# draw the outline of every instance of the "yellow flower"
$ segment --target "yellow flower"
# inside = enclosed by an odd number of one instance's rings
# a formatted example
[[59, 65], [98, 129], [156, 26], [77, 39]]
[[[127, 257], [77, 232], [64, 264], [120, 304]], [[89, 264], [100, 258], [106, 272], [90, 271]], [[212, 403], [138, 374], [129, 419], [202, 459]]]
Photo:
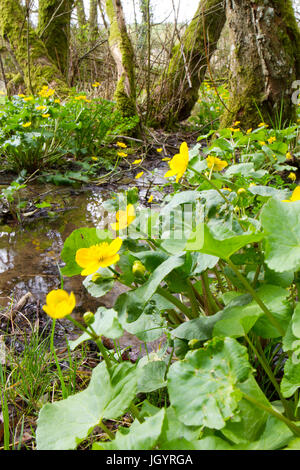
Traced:
[[297, 180], [296, 179], [296, 174], [293, 172], [291, 172], [288, 176], [289, 179], [293, 181]]
[[238, 195], [240, 195], [246, 192], [246, 189], [244, 188], [239, 188], [237, 192]]
[[119, 210], [116, 214], [116, 223], [112, 223], [111, 226], [113, 230], [118, 231], [123, 229], [130, 225], [136, 217], [135, 212], [134, 206], [131, 204], [127, 205], [127, 206], [125, 211]]
[[23, 98], [25, 98], [26, 95], [22, 94], [18, 94], [18, 97]]
[[293, 192], [292, 195], [289, 200], [284, 200], [281, 202], [291, 202], [300, 201], [300, 186], [298, 185]]
[[51, 96], [55, 93], [55, 90], [48, 88], [48, 86], [43, 86], [41, 91], [37, 94], [42, 97], [47, 98]]
[[175, 154], [171, 161], [168, 162], [170, 169], [164, 176], [166, 178], [177, 175], [176, 176], [176, 184], [185, 172], [187, 168], [189, 160], [189, 153], [188, 146], [186, 142], [183, 142], [180, 147], [180, 151], [179, 154]]
[[238, 126], [240, 123], [240, 121], [235, 121], [237, 122], [234, 122], [233, 126]]
[[54, 103], [59, 104], [60, 104], [60, 99], [56, 99], [55, 98]]
[[269, 125], [263, 122], [259, 124], [258, 127], [265, 127], [263, 126], [268, 127], [269, 127]]
[[225, 187], [221, 189], [226, 190], [228, 190], [226, 191], [232, 192], [232, 190], [230, 188], [226, 187]]
[[21, 125], [23, 126], [21, 127], [25, 128], [29, 127], [31, 124], [31, 122], [28, 122]]
[[95, 161], [98, 161], [98, 158], [94, 156], [92, 156], [91, 159]]
[[44, 118], [46, 118], [50, 117], [50, 114], [46, 113], [48, 114], [42, 114], [43, 119]]
[[262, 146], [266, 145], [266, 142], [264, 141], [259, 141], [259, 144]]
[[36, 107], [36, 110], [41, 111], [45, 110], [46, 108], [47, 110], [47, 107], [42, 105], [40, 105]]
[[251, 128], [247, 130], [247, 134], [250, 134], [251, 133], [253, 129]]
[[151, 203], [153, 200], [153, 195], [151, 195], [148, 200], [148, 203]]
[[77, 264], [84, 269], [81, 273], [82, 276], [86, 276], [95, 273], [100, 267], [104, 268], [116, 263], [120, 258], [118, 251], [120, 250], [122, 243], [122, 239], [118, 237], [110, 243], [104, 242], [92, 246], [88, 248], [82, 248], [77, 250], [75, 259]]
[[129, 155], [127, 153], [121, 152], [117, 152], [117, 155], [120, 157], [126, 157]]
[[143, 171], [139, 173], [135, 176], [135, 179], [139, 179], [144, 173]]
[[5, 91], [4, 93], [1, 89], [0, 91], [0, 95], [3, 96], [7, 95], [5, 93]]
[[25, 96], [24, 101], [27, 102], [34, 100], [35, 99], [31, 96], [27, 97], [26, 98]]
[[162, 158], [162, 161], [169, 161], [172, 159], [169, 157], [166, 157]]
[[256, 186], [256, 184], [254, 183], [250, 183], [249, 188], [254, 187], [252, 186]]
[[286, 158], [287, 160], [291, 160], [293, 158], [290, 152], [287, 152], [286, 154]]
[[92, 84], [92, 87], [96, 88], [100, 86], [100, 82], [96, 81]]
[[212, 167], [214, 171], [222, 171], [226, 166], [227, 168], [228, 164], [226, 161], [222, 161], [221, 159], [209, 155], [206, 159], [208, 168], [211, 169]]
[[125, 143], [121, 142], [117, 142], [117, 144], [116, 145], [121, 148], [127, 148], [127, 145]]
[[230, 128], [228, 129], [232, 132], [238, 132], [241, 130], [238, 128]]
[[273, 136], [269, 138], [268, 141], [270, 144], [271, 144], [276, 141], [276, 137]]
[[160, 153], [164, 150], [162, 148], [158, 148], [155, 150], [159, 153]]
[[70, 295], [65, 291], [61, 289], [56, 289], [58, 290], [53, 290], [47, 294], [46, 301], [46, 305], [43, 306], [43, 310], [47, 313], [46, 314], [53, 318], [62, 318], [72, 313], [72, 312], [75, 307], [76, 303], [75, 295], [72, 291]]
[[76, 97], [75, 96], [74, 100], [79, 101], [84, 100], [84, 102], [87, 98], [86, 95], [80, 95]]
[[137, 160], [133, 161], [133, 164], [138, 164], [143, 160], [141, 159], [135, 159]]

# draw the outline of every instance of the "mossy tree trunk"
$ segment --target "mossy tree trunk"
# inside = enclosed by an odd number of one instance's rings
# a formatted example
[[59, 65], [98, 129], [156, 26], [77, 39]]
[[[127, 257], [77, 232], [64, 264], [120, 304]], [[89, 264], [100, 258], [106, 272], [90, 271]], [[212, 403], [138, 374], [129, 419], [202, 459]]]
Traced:
[[99, 33], [98, 28], [98, 19], [97, 0], [90, 0], [89, 22], [89, 39], [92, 44], [97, 38]]
[[135, 79], [134, 56], [133, 47], [127, 32], [122, 5], [120, 0], [106, 0], [106, 11], [110, 22], [109, 37], [109, 45], [111, 53], [116, 65], [118, 73], [118, 81], [114, 96], [119, 110], [124, 117], [131, 117], [137, 115], [136, 104], [136, 92]]
[[270, 124], [279, 124], [281, 115], [281, 123], [287, 122], [294, 119], [295, 107], [292, 102], [292, 95], [294, 91], [292, 87], [293, 82], [300, 77], [300, 36], [291, 1], [287, 0], [256, 0], [255, 2], [247, 0], [226, 0], [226, 12], [230, 29], [231, 53], [230, 100], [228, 106], [229, 111], [225, 112], [221, 124], [224, 127], [230, 126], [234, 121], [241, 121], [241, 125], [245, 128], [254, 128], [263, 120]]
[[84, 1], [82, 0], [76, 0], [76, 9], [78, 22], [78, 26], [81, 28], [85, 26], [87, 22], [85, 12], [84, 5]]
[[179, 44], [174, 47], [168, 69], [154, 87], [154, 92], [152, 96], [150, 114], [150, 120], [152, 125], [164, 127], [172, 127], [173, 124], [188, 118], [198, 98], [199, 87], [204, 79], [209, 61], [216, 49], [220, 35], [226, 20], [224, 2], [219, 0], [201, 0], [192, 21], [186, 30]]
[[68, 73], [69, 55], [70, 31], [71, 12], [73, 4], [73, 0], [39, 0], [39, 16], [37, 33], [44, 43], [47, 49], [49, 55], [53, 61], [61, 71], [63, 75], [67, 77]]
[[31, 27], [27, 28], [26, 17], [26, 10], [23, 8], [18, 0], [0, 0], [0, 32], [6, 43], [14, 52], [15, 57], [24, 76], [24, 81], [28, 91], [36, 92], [44, 85], [55, 87], [58, 93], [63, 94], [67, 92], [67, 83], [61, 72], [58, 68], [51, 60], [43, 41], [39, 39], [36, 33]]

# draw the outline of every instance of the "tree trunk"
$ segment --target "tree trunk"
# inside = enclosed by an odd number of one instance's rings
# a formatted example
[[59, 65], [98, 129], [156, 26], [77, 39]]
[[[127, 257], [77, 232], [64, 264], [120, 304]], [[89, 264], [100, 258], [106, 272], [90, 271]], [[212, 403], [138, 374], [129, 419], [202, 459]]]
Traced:
[[85, 12], [84, 5], [84, 1], [82, 0], [77, 0], [76, 3], [76, 10], [77, 14], [78, 26], [81, 28], [85, 26], [87, 22]]
[[59, 93], [63, 94], [67, 92], [67, 86], [66, 81], [56, 65], [52, 63], [44, 44], [38, 37], [35, 32], [31, 27], [27, 28], [26, 15], [26, 10], [20, 5], [19, 1], [1, 0], [0, 5], [0, 32], [9, 48], [13, 51], [16, 59], [24, 75], [24, 81], [27, 88], [31, 93], [41, 89], [42, 85], [48, 85], [55, 88]]
[[109, 44], [110, 50], [116, 64], [118, 75], [118, 81], [114, 97], [116, 101], [117, 107], [124, 117], [131, 117], [137, 115], [136, 106], [135, 70], [134, 67], [134, 54], [133, 47], [127, 32], [122, 6], [120, 0], [106, 0], [106, 11], [110, 22], [109, 39]]
[[245, 129], [254, 128], [263, 120], [271, 125], [281, 125], [295, 119], [295, 108], [292, 102], [292, 95], [294, 91], [292, 87], [293, 82], [300, 77], [300, 36], [291, 1], [287, 0], [257, 0], [253, 2], [246, 0], [226, 0], [226, 12], [229, 24], [231, 46], [231, 75], [229, 79], [230, 87], [230, 98], [228, 106], [230, 112], [226, 111], [220, 124], [224, 127], [229, 127], [235, 121], [240, 121]]
[[39, 17], [37, 33], [44, 43], [47, 49], [49, 55], [53, 61], [61, 71], [63, 75], [67, 77], [68, 73], [69, 53], [70, 31], [71, 12], [72, 8], [73, 0], [39, 0]]
[[174, 123], [188, 118], [198, 98], [199, 87], [204, 79], [206, 73], [209, 60], [215, 51], [217, 43], [226, 20], [224, 2], [219, 0], [201, 0], [192, 21], [186, 30], [180, 43], [174, 47], [168, 70], [165, 74], [154, 87], [154, 91], [151, 102], [150, 119], [152, 125], [170, 128]]
[[95, 42], [97, 40], [99, 32], [98, 29], [98, 15], [97, 4], [97, 0], [90, 0], [89, 24], [89, 39], [91, 43]]

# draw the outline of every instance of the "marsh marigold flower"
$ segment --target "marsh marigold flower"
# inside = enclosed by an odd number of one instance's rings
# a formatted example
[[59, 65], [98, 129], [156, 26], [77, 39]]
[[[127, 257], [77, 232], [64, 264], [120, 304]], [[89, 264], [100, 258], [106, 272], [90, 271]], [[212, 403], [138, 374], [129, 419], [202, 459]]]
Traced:
[[80, 275], [87, 276], [96, 272], [100, 267], [104, 268], [112, 265], [119, 261], [120, 257], [118, 253], [121, 247], [122, 243], [122, 239], [118, 237], [110, 243], [104, 242], [92, 246], [88, 248], [82, 248], [77, 250], [75, 258], [76, 262], [80, 267], [84, 268]]
[[56, 289], [58, 290], [53, 290], [47, 294], [46, 301], [46, 305], [43, 306], [43, 310], [45, 311], [47, 315], [55, 319], [62, 318], [72, 313], [73, 309], [75, 308], [76, 302], [75, 296], [72, 291], [70, 295], [65, 291], [61, 289]]
[[290, 172], [290, 175], [289, 173], [288, 178], [292, 181], [296, 181], [296, 174], [294, 172]]
[[133, 164], [138, 164], [142, 162], [142, 159], [137, 159], [133, 161]]
[[176, 184], [185, 172], [187, 168], [189, 160], [189, 153], [188, 146], [186, 142], [183, 142], [180, 147], [180, 151], [179, 153], [174, 155], [174, 156], [168, 163], [170, 170], [163, 176], [166, 178], [177, 175], [176, 176]]
[[123, 229], [130, 225], [136, 217], [135, 212], [134, 206], [131, 204], [127, 205], [127, 206], [125, 211], [121, 210], [119, 210], [116, 214], [116, 223], [112, 223], [111, 225], [112, 229], [118, 231]]
[[141, 172], [139, 172], [135, 177], [135, 179], [139, 179], [144, 173], [143, 171]]
[[27, 127], [31, 126], [31, 122], [29, 122], [22, 124], [23, 129], [24, 128], [28, 128]]
[[207, 165], [209, 169], [213, 168], [214, 171], [221, 171], [226, 167], [228, 166], [228, 163], [216, 157], [209, 155], [206, 159]]
[[127, 145], [125, 143], [119, 141], [115, 144], [119, 147], [122, 148], [127, 148]]

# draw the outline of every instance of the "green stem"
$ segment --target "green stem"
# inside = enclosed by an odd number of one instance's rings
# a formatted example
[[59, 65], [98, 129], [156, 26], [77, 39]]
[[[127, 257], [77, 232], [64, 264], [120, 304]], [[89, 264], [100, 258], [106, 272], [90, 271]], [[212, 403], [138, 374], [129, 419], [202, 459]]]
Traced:
[[111, 363], [106, 352], [106, 350], [101, 340], [94, 330], [90, 327], [92, 331], [90, 331], [78, 322], [70, 315], [67, 318], [75, 325], [81, 330], [89, 335], [96, 343], [104, 359], [108, 369], [111, 367]]
[[185, 315], [190, 319], [192, 319], [194, 318], [190, 309], [183, 304], [178, 298], [174, 296], [166, 290], [160, 287], [158, 287], [157, 292], [159, 294], [163, 297], [170, 301], [172, 303]]
[[219, 189], [209, 178], [208, 179], [204, 173], [205, 172], [201, 173], [199, 172], [193, 168], [188, 168], [191, 170], [199, 176], [203, 177], [219, 194], [225, 201], [227, 204], [232, 205], [232, 204], [228, 199]]
[[56, 322], [56, 321], [55, 317], [53, 320], [52, 327], [50, 342], [50, 349], [53, 355], [57, 369], [60, 381], [61, 382], [62, 392], [63, 399], [67, 398], [68, 395], [63, 377], [62, 371], [56, 354], [54, 346], [54, 334]]
[[263, 351], [261, 349], [260, 353], [246, 334], [245, 337], [247, 341], [254, 353], [257, 357], [258, 360], [265, 371], [273, 385], [281, 401], [285, 410], [285, 412], [289, 417], [290, 415], [290, 410], [287, 402], [284, 398], [281, 393], [280, 388], [272, 371], [268, 364]]
[[262, 310], [266, 315], [272, 325], [277, 329], [280, 334], [280, 336], [284, 336], [285, 332], [278, 321], [277, 320], [259, 297], [256, 292], [251, 285], [247, 280], [240, 272], [231, 261], [230, 259], [227, 259], [228, 264], [235, 273], [246, 289], [252, 296], [257, 303], [261, 308]]
[[203, 281], [203, 286], [205, 291], [208, 304], [211, 315], [219, 311], [220, 309], [217, 305], [213, 296], [210, 289], [208, 277], [207, 272], [203, 272], [201, 275], [201, 277]]
[[115, 438], [115, 436], [103, 423], [101, 419], [100, 422], [98, 424], [99, 427], [108, 435], [111, 440], [114, 440]]
[[133, 416], [141, 423], [145, 422], [144, 421], [144, 419], [140, 417], [140, 414], [138, 408], [132, 403], [129, 408], [130, 408], [130, 410]]
[[297, 425], [281, 414], [272, 408], [263, 404], [252, 397], [244, 393], [243, 392], [243, 397], [248, 401], [264, 411], [272, 415], [286, 424], [293, 433], [294, 434], [298, 437], [300, 437], [300, 429]]
[[198, 318], [199, 316], [199, 306], [195, 295], [191, 281], [188, 278], [186, 281], [187, 291], [187, 293], [191, 303], [191, 307], [194, 318]]

